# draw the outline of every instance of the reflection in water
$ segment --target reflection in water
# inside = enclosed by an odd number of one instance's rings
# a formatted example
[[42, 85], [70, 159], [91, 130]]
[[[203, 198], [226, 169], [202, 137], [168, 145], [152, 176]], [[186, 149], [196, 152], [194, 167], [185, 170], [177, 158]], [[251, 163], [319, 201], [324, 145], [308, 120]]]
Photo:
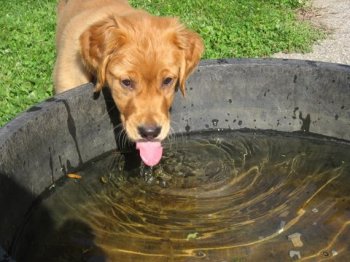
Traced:
[[[77, 181], [71, 180], [46, 201], [59, 225], [70, 219], [79, 220], [92, 229], [95, 246], [111, 261], [286, 261], [294, 259], [313, 261], [328, 259], [343, 261], [350, 258], [350, 221], [350, 151], [348, 145], [276, 133], [269, 134], [232, 132], [206, 133], [180, 138], [174, 143], [165, 146], [165, 155], [160, 165], [152, 169], [135, 167], [131, 172], [123, 171], [123, 155], [112, 153], [89, 165], [79, 173], [83, 178]], [[69, 234], [74, 237], [74, 227]], [[91, 250], [82, 251], [93, 254]]]

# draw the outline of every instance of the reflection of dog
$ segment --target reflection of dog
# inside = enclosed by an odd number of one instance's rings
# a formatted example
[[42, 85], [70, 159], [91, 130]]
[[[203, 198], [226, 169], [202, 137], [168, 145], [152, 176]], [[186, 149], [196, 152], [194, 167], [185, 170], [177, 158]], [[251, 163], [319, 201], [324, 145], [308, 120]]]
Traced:
[[179, 84], [181, 91], [185, 92], [184, 82], [198, 63], [204, 47], [199, 35], [187, 29], [174, 18], [166, 18], [153, 16], [144, 11], [134, 9], [124, 0], [61, 0], [58, 7], [57, 48], [57, 59], [54, 72], [55, 92], [59, 93], [93, 80], [97, 81], [95, 91], [99, 91], [104, 85], [109, 85], [114, 100], [121, 114], [121, 119], [129, 139], [136, 141], [145, 140], [163, 140], [167, 135], [170, 129], [169, 110], [173, 100], [176, 85]]

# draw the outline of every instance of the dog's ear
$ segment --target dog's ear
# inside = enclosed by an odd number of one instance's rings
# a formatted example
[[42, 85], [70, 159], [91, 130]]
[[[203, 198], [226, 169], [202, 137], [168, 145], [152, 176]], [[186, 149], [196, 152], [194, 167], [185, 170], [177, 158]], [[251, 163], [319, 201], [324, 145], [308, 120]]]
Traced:
[[121, 46], [125, 44], [126, 40], [126, 35], [119, 30], [117, 18], [110, 17], [102, 21], [92, 25], [80, 36], [80, 49], [82, 58], [87, 69], [93, 73], [96, 77], [95, 92], [100, 91], [105, 84], [106, 80], [106, 69], [111, 56], [115, 50], [118, 50]]
[[203, 52], [204, 52], [204, 45], [201, 37], [196, 33], [192, 31], [187, 29], [181, 25], [177, 29], [175, 34], [173, 40], [175, 44], [184, 54], [181, 65], [180, 70], [179, 84], [182, 93], [185, 97], [185, 84], [186, 80], [193, 71], [199, 62]]

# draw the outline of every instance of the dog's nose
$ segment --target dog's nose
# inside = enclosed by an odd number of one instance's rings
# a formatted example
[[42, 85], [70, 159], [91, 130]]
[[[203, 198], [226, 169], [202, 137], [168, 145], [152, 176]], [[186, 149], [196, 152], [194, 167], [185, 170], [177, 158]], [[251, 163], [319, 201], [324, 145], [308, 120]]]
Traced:
[[161, 127], [154, 125], [143, 125], [138, 127], [138, 131], [142, 138], [149, 140], [151, 140], [155, 138], [159, 135], [161, 131]]

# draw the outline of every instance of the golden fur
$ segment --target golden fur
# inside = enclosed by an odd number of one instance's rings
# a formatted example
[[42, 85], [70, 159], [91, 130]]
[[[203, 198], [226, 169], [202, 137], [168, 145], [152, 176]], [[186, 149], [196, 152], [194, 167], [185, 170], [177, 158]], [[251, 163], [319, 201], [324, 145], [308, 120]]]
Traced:
[[[60, 0], [58, 7], [57, 43], [57, 59], [54, 72], [54, 84], [56, 93], [60, 93], [85, 83], [95, 80], [96, 84], [95, 90], [99, 91], [105, 86], [109, 86], [114, 100], [120, 112], [123, 125], [130, 139], [136, 141], [144, 139], [153, 140], [161, 140], [166, 137], [170, 129], [169, 110], [172, 103], [176, 86], [179, 85], [183, 95], [185, 91], [185, 81], [192, 72], [198, 63], [204, 48], [203, 43], [198, 34], [187, 29], [175, 18], [158, 17], [141, 10], [134, 9], [124, 0]], [[158, 127], [161, 132], [148, 136], [142, 135], [139, 127]]]

